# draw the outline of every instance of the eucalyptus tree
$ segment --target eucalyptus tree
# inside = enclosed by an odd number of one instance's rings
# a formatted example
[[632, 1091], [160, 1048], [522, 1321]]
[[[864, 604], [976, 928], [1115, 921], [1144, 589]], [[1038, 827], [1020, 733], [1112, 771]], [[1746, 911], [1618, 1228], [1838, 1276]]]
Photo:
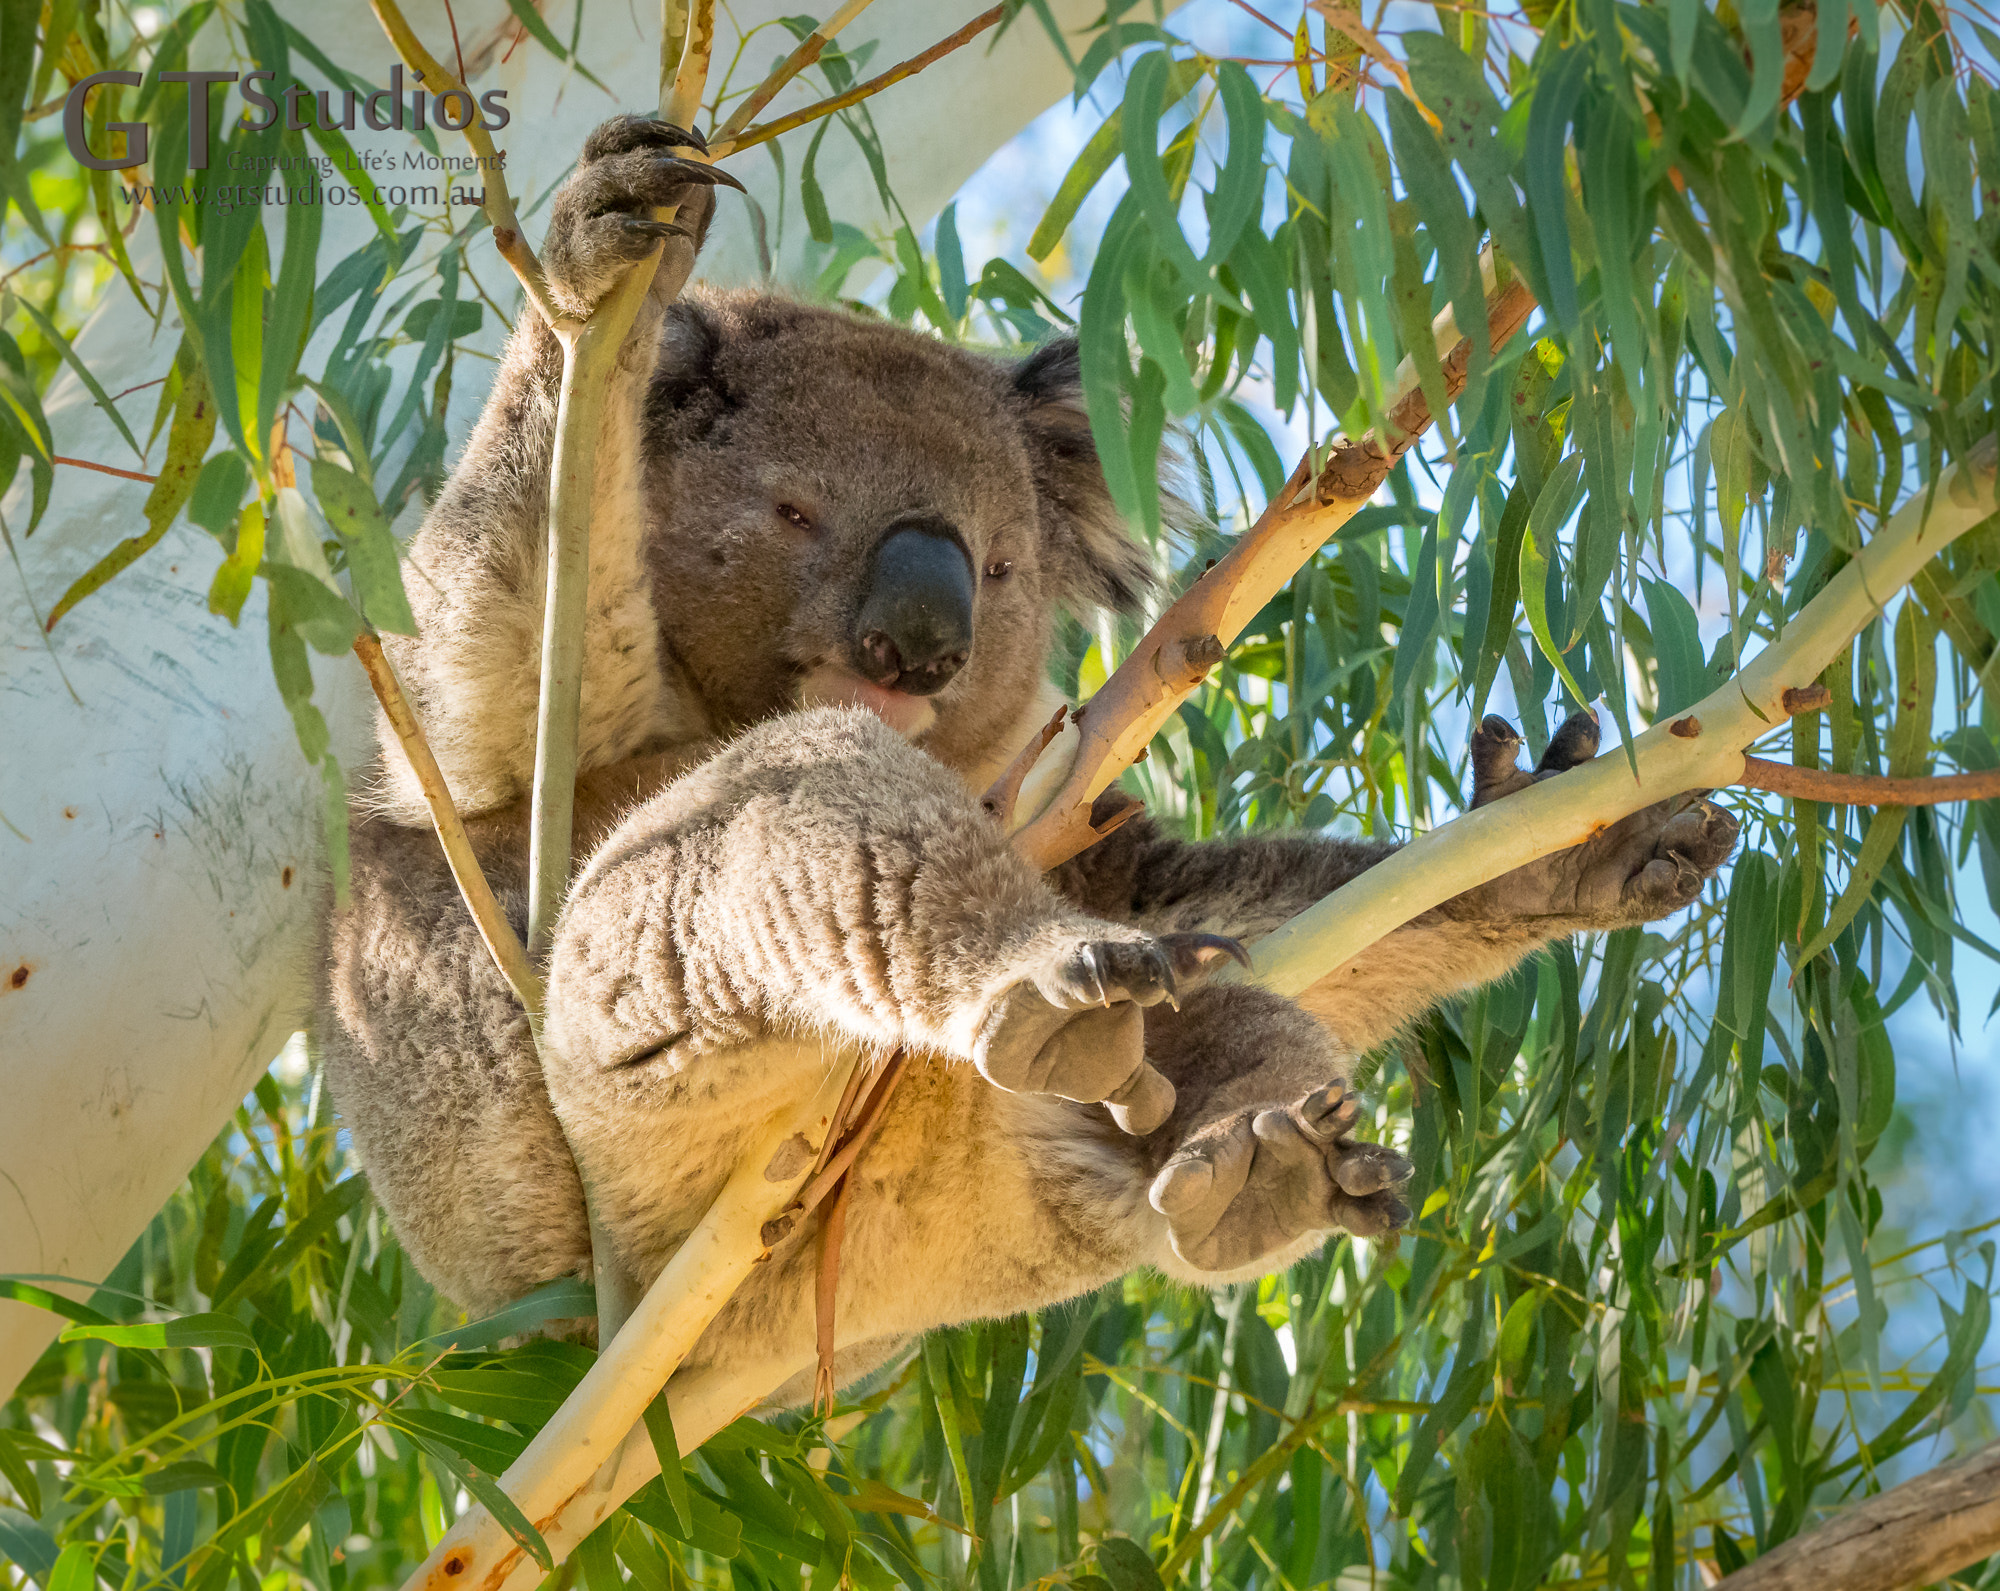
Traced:
[[[825, 1414], [739, 1421], [679, 1455], [655, 1414], [666, 1474], [637, 1491], [555, 1573], [588, 1584], [1710, 1584], [1977, 1430], [1995, 1251], [1978, 1231], [1905, 1234], [1879, 1188], [1899, 1061], [1887, 1019], [1914, 1001], [1959, 1030], [1955, 956], [1993, 956], [1959, 907], [2000, 875], [1991, 802], [1920, 803], [1965, 788], [1888, 782], [2000, 769], [1984, 686], [2000, 628], [1992, 509], [1995, 52], [1977, 22], [1928, 7], [1583, 1], [1506, 14], [1440, 6], [1369, 17], [1333, 2], [1242, 9], [1252, 52], [1113, 2], [1094, 27], [1066, 33], [1032, 0], [999, 19], [1049, 30], [1102, 121], [1061, 184], [1025, 258], [968, 269], [952, 212], [920, 229], [884, 183], [877, 209], [836, 219], [818, 181], [825, 140], [878, 138], [864, 106], [790, 136], [794, 224], [836, 293], [863, 258], [885, 278], [867, 307], [981, 345], [1034, 341], [1069, 321], [1080, 335], [1094, 433], [1109, 482], [1187, 588], [1264, 527], [1299, 514], [1329, 530], [1168, 703], [1126, 793], [1202, 833], [1345, 825], [1445, 851], [1464, 800], [1466, 732], [1491, 706], [1517, 715], [1533, 752], [1572, 707], [1607, 721], [1594, 778], [1642, 773], [1667, 741], [1721, 734], [1723, 712], [1778, 772], [1744, 768], [1744, 843], [1724, 889], [1668, 928], [1562, 946], [1369, 1060], [1377, 1130], [1417, 1163], [1415, 1225], [1394, 1245], [1337, 1245], [1281, 1276], [1209, 1297], [1142, 1278], [1039, 1317], [932, 1336], [883, 1383]], [[495, 1481], [572, 1393], [590, 1351], [563, 1340], [499, 1345], [588, 1303], [574, 1287], [458, 1326], [404, 1262], [353, 1176], [318, 1091], [268, 1078], [88, 1307], [10, 1283], [76, 1322], [20, 1390], [0, 1430], [0, 1550], [36, 1583], [395, 1580], [475, 1501], [532, 1557], [548, 1554], [532, 1521]], [[203, 221], [192, 337], [257, 326], [276, 363], [234, 364], [235, 429], [196, 448], [182, 435], [190, 504], [274, 598], [318, 552], [273, 654], [288, 701], [303, 703], [297, 659], [397, 620], [380, 559], [391, 488], [422, 490], [423, 454], [384, 452], [361, 419], [384, 334], [359, 280], [348, 291], [352, 391], [317, 374], [307, 399], [315, 499], [323, 460], [363, 484], [345, 534], [286, 538], [265, 406], [288, 398], [290, 225], [209, 303], [216, 242], [269, 222]], [[49, 472], [36, 392], [62, 358], [61, 316], [22, 297], [5, 390], [30, 513]], [[1799, 655], [1855, 578], [1896, 548], [1937, 554], [1873, 589], [1812, 674], [1753, 691], [1759, 657]], [[1216, 529], [1196, 546], [1163, 536], [1153, 462], [1184, 446]], [[1139, 628], [1075, 628], [1062, 683], [1088, 693], [1149, 644]], [[157, 426], [173, 455], [205, 357], [181, 365]], [[1366, 505], [1327, 486], [1328, 468], [1378, 439]], [[452, 347], [456, 297], [404, 336]], [[1100, 184], [1123, 189], [1095, 235], [1074, 234]], [[1488, 320], [1509, 286], [1534, 307], [1523, 328]], [[1035, 264], [1087, 260], [1073, 300]], [[251, 567], [248, 514], [281, 527]]]

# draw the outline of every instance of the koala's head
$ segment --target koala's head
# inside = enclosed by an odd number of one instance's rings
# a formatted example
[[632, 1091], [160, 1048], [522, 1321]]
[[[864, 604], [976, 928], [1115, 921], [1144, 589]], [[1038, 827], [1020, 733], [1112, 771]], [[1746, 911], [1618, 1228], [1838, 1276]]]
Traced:
[[701, 294], [673, 307], [647, 411], [653, 593], [669, 662], [702, 695], [719, 728], [738, 728], [802, 704], [837, 702], [868, 706], [949, 764], [970, 768], [1015, 734], [1043, 679], [1057, 610], [1134, 609], [1151, 581], [1150, 560], [1110, 503], [1082, 404], [1076, 345], [1059, 341], [1012, 363], [960, 351], [901, 328], [763, 295]]

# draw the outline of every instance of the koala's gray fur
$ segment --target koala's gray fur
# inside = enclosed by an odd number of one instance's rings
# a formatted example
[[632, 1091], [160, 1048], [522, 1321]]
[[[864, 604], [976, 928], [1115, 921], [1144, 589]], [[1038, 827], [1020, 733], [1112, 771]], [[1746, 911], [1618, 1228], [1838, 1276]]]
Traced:
[[[483, 1312], [590, 1263], [576, 1157], [591, 1182], [615, 1262], [644, 1284], [701, 1215], [748, 1142], [820, 1084], [833, 1040], [912, 1052], [912, 1066], [852, 1181], [839, 1296], [842, 1376], [860, 1373], [925, 1328], [1071, 1298], [1142, 1264], [1198, 1284], [1257, 1275], [1310, 1251], [1334, 1228], [1380, 1234], [1403, 1221], [1401, 1158], [1353, 1138], [1348, 1064], [1441, 998], [1497, 977], [1552, 936], [1651, 920], [1687, 903], [1734, 844], [1734, 824], [1717, 808], [1658, 809], [1420, 917], [1295, 1004], [1249, 986], [1192, 986], [1220, 934], [1253, 939], [1383, 857], [1391, 847], [1308, 835], [1184, 844], [1138, 820], [1045, 880], [1020, 861], [974, 799], [1054, 706], [1044, 671], [1058, 609], [1135, 605], [1149, 566], [1113, 512], [1092, 451], [1070, 344], [1006, 365], [879, 323], [758, 294], [702, 294], [645, 307], [608, 394], [593, 525], [575, 875], [548, 959], [545, 1065], [461, 904], [404, 761], [386, 732], [379, 787], [353, 826], [353, 908], [330, 918], [316, 1042], [372, 1184], [418, 1267], [459, 1304]], [[420, 638], [388, 643], [503, 904], [522, 927], [549, 471], [559, 360], [552, 337], [525, 312], [473, 440], [409, 552]], [[973, 642], [955, 677], [927, 698], [882, 694], [904, 734], [853, 705], [849, 642], [872, 547], [911, 514], [951, 527], [974, 571]], [[706, 216], [670, 131], [628, 117], [599, 130], [555, 203], [545, 258], [558, 300], [581, 314], [658, 234], [648, 207], [679, 202]], [[812, 1363], [810, 1223], [758, 1268], [696, 1350], [693, 1367], [727, 1360], [777, 1385]], [[1474, 746], [1479, 800], [1524, 781], [1505, 722], [1488, 720]], [[1594, 752], [1594, 730], [1580, 718], [1556, 741], [1545, 774]]]

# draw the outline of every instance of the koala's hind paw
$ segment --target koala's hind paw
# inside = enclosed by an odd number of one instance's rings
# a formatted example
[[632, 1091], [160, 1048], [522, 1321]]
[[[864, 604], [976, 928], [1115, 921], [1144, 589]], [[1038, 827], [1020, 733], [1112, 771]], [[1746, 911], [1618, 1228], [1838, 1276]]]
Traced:
[[1403, 1225], [1411, 1214], [1398, 1192], [1413, 1170], [1406, 1159], [1381, 1145], [1350, 1140], [1359, 1105], [1343, 1083], [1336, 1080], [1287, 1106], [1245, 1110], [1203, 1127], [1182, 1144], [1152, 1181], [1149, 1197], [1154, 1208], [1167, 1218], [1171, 1244], [1181, 1259], [1201, 1270], [1221, 1273], [1243, 1269], [1311, 1234], [1340, 1228], [1364, 1236], [1379, 1236]]
[[[1544, 857], [1482, 888], [1478, 896], [1495, 915], [1517, 917], [1572, 917], [1596, 927], [1617, 927], [1657, 920], [1691, 903], [1734, 849], [1739, 824], [1726, 810], [1690, 794], [1653, 805], [1614, 823], [1582, 844]], [[1503, 718], [1488, 716], [1475, 732], [1472, 744], [1473, 808], [1590, 761], [1598, 750], [1599, 734], [1595, 714], [1585, 711], [1572, 715], [1553, 735], [1546, 753], [1533, 772], [1515, 765], [1521, 739]]]
[[1145, 1060], [1143, 1008], [1175, 998], [1182, 984], [1198, 978], [1224, 956], [1248, 960], [1239, 944], [1217, 935], [1192, 933], [1150, 937], [1069, 940], [1036, 958], [994, 1004], [974, 1043], [974, 1062], [987, 1079], [1008, 1091], [1049, 1093], [1081, 1102], [1104, 1102], [1121, 1129], [1138, 1136], [1153, 1131], [1172, 1114], [1174, 1087]]

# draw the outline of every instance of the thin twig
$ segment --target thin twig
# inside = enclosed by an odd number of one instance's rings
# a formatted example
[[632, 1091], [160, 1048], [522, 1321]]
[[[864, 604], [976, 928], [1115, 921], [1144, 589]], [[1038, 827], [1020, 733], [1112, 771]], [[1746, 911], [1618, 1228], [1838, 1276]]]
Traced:
[[145, 483], [155, 483], [158, 479], [157, 475], [128, 470], [99, 463], [58, 455], [51, 455], [51, 461], [55, 464], [82, 468], [124, 479]]
[[1734, 784], [1795, 799], [1837, 805], [1908, 807], [2000, 798], [2000, 770], [1911, 778], [1849, 774], [1785, 764], [1753, 756], [1744, 757], [1744, 774]]
[[917, 73], [955, 51], [1000, 21], [1008, 8], [998, 4], [925, 51], [844, 92], [767, 123], [748, 129], [733, 141], [732, 152], [754, 146], [866, 100], [886, 88]]
[[[500, 161], [479, 116], [473, 116], [461, 133], [480, 160], [484, 186], [484, 210], [503, 255], [519, 277], [531, 302], [552, 326], [562, 319], [550, 296], [546, 278], [536, 256], [520, 239], [519, 223]], [[453, 90], [465, 93], [470, 101], [470, 90], [430, 54], [400, 11], [397, 0], [370, 0], [371, 8], [404, 62], [416, 71], [434, 97]], [[512, 242], [503, 245], [503, 235]]]
[[496, 966], [526, 1010], [539, 1012], [543, 997], [543, 986], [479, 865], [443, 775], [375, 633], [365, 633], [354, 642], [353, 649], [421, 787], [436, 832], [462, 896]]
[[828, 43], [873, 0], [846, 0], [838, 10], [814, 29], [767, 78], [744, 99], [716, 131], [709, 144], [718, 158], [735, 147], [738, 136], [789, 82], [818, 61]]

